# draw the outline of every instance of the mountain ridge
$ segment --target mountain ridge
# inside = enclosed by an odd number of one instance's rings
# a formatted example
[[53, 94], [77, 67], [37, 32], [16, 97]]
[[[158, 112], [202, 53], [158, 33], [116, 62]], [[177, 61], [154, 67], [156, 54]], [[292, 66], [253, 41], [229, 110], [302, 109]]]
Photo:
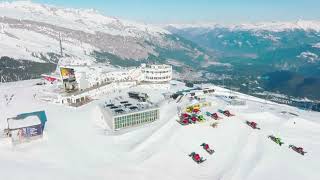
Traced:
[[[167, 30], [157, 27], [102, 15], [101, 13], [91, 9], [76, 9], [59, 7], [34, 3], [27, 1], [19, 1], [15, 2], [4, 2], [0, 3], [0, 44], [3, 48], [0, 51], [0, 57], [6, 56], [16, 59], [55, 63], [63, 61], [69, 64], [91, 64], [97, 62], [96, 56], [99, 52], [99, 62], [116, 62], [109, 57], [114, 57], [118, 60], [141, 61], [151, 61], [163, 62], [172, 59], [183, 63], [188, 62], [193, 62], [200, 65], [199, 57], [210, 57], [200, 47], [180, 37], [173, 35]], [[60, 38], [62, 41], [63, 54], [61, 56], [59, 44]], [[101, 54], [104, 55], [101, 59]]]
[[[108, 16], [103, 15], [99, 11], [92, 9], [86, 9], [66, 8], [50, 5], [40, 4], [29, 1], [16, 1], [12, 2], [4, 2], [0, 3], [0, 16], [5, 17], [9, 17], [24, 20], [32, 20], [61, 26], [62, 25], [67, 28], [75, 29], [84, 31], [92, 33], [96, 31], [100, 31], [108, 33], [114, 35], [131, 36], [140, 35], [129, 32], [134, 30], [139, 31], [147, 31], [155, 34], [159, 33], [170, 34], [170, 32], [158, 27], [153, 26]], [[127, 31], [123, 31], [123, 29], [117, 32], [117, 28], [122, 28], [125, 27]], [[108, 24], [114, 25], [109, 28]], [[96, 27], [93, 23], [97, 23]]]
[[198, 29], [211, 30], [219, 28], [222, 28], [227, 29], [231, 31], [243, 30], [258, 31], [267, 31], [278, 32], [294, 30], [315, 31], [320, 32], [320, 20], [298, 20], [294, 22], [292, 21], [269, 21], [263, 22], [247, 23], [231, 24], [207, 23], [202, 23], [180, 24], [163, 24], [158, 26], [167, 29], [175, 28], [178, 29]]

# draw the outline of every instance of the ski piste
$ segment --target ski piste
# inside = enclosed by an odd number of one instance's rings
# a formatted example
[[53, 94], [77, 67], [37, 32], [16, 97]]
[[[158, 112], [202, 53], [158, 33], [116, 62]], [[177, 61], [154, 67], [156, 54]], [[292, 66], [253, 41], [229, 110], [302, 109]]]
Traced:
[[[24, 147], [17, 147], [14, 152], [1, 137], [0, 160], [6, 162], [1, 167], [6, 171], [1, 171], [2, 176], [11, 178], [5, 179], [20, 179], [20, 175], [37, 180], [43, 179], [43, 177], [38, 177], [39, 171], [48, 173], [47, 180], [54, 180], [55, 174], [62, 173], [61, 180], [73, 179], [89, 179], [97, 174], [102, 177], [106, 175], [111, 179], [138, 179], [142, 176], [155, 180], [168, 179], [168, 175], [174, 179], [189, 179], [210, 179], [222, 177], [229, 179], [230, 163], [239, 170], [231, 173], [236, 179], [246, 179], [248, 174], [254, 179], [277, 179], [279, 174], [271, 175], [263, 169], [277, 168], [281, 170], [281, 176], [291, 180], [306, 179], [317, 179], [317, 173], [311, 174], [319, 168], [310, 164], [317, 165], [320, 159], [313, 151], [319, 147], [311, 136], [320, 137], [316, 130], [320, 126], [317, 120], [319, 113], [305, 111], [276, 104], [270, 104], [256, 98], [240, 94], [238, 95], [248, 101], [247, 107], [227, 106], [215, 96], [207, 96], [208, 100], [216, 103], [215, 105], [201, 108], [201, 112], [196, 115], [204, 115], [207, 120], [202, 123], [189, 124], [189, 126], [182, 126], [176, 121], [184, 111], [183, 107], [191, 104], [185, 96], [178, 105], [175, 101], [165, 101], [161, 107], [160, 120], [156, 122], [142, 126], [113, 133], [108, 128], [97, 109], [96, 104], [105, 102], [98, 99], [87, 105], [79, 108], [71, 108], [41, 101], [33, 98], [33, 94], [47, 86], [34, 86], [40, 80], [32, 80], [0, 86], [0, 92], [14, 96], [8, 106], [0, 101], [1, 112], [0, 125], [6, 123], [6, 113], [15, 114], [43, 107], [47, 112], [49, 122], [42, 141], [28, 144]], [[205, 112], [217, 113], [219, 109], [226, 109], [235, 114], [232, 121], [228, 118], [218, 121], [206, 116]], [[287, 145], [278, 146], [267, 138], [271, 131], [273, 135], [281, 137]], [[197, 152], [205, 160], [196, 171], [198, 165], [191, 157], [187, 156], [191, 152]], [[303, 156], [288, 148], [289, 144], [302, 146], [309, 152]], [[67, 167], [73, 167], [75, 173], [70, 175], [59, 169], [52, 168], [52, 166]], [[216, 152], [210, 155], [201, 147], [201, 143], [207, 143]], [[144, 90], [152, 97], [159, 97], [164, 91]], [[244, 122], [253, 121], [258, 123], [259, 131], [255, 131]], [[299, 117], [293, 117], [279, 113], [280, 110], [297, 113]], [[176, 89], [185, 89], [182, 83], [174, 81]], [[222, 94], [226, 90], [215, 86], [216, 94]], [[111, 93], [104, 96], [118, 98], [117, 93]], [[157, 164], [163, 168], [150, 168], [150, 164]], [[262, 162], [267, 161], [271, 164], [256, 163], [256, 157]], [[127, 176], [120, 175], [114, 172], [122, 170]], [[211, 124], [219, 122], [218, 127], [212, 129]], [[175, 173], [182, 169], [189, 171], [187, 173]], [[260, 174], [256, 170], [268, 174], [268, 178]], [[182, 112], [177, 111], [177, 106], [182, 106]], [[258, 151], [250, 151], [254, 146]], [[39, 158], [43, 163], [37, 165]], [[300, 172], [289, 171], [293, 168]], [[250, 166], [243, 167], [244, 162]], [[215, 170], [218, 166], [222, 171]], [[192, 117], [191, 113], [185, 117]], [[87, 169], [89, 163], [92, 168]], [[225, 115], [218, 113], [219, 117]], [[76, 166], [73, 162], [79, 162]], [[122, 95], [127, 92], [123, 90]], [[17, 173], [7, 172], [9, 170]], [[288, 162], [292, 162], [289, 167]], [[163, 175], [165, 170], [167, 175]]]

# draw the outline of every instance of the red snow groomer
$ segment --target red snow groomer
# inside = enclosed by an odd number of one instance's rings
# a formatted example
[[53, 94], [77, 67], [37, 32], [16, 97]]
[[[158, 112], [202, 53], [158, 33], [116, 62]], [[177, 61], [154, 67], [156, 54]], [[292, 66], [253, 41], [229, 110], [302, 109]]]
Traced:
[[192, 116], [188, 115], [190, 114], [184, 113], [180, 115], [180, 121], [177, 121], [182, 125], [189, 125], [190, 123], [190, 117]]
[[210, 116], [214, 119], [217, 120], [221, 119], [221, 117], [219, 117], [217, 113], [214, 113]]
[[191, 156], [192, 158], [195, 162], [199, 164], [204, 162], [206, 159], [203, 159], [203, 157], [200, 157], [200, 155], [194, 152], [193, 151], [190, 155], [189, 153], [190, 158]]
[[289, 149], [290, 148], [296, 152], [302, 155], [305, 155], [303, 154], [308, 153], [304, 151], [302, 147], [298, 147], [294, 145], [289, 145]]
[[246, 124], [251, 127], [251, 128], [261, 130], [259, 129], [261, 128], [257, 127], [257, 123], [252, 121], [253, 122], [247, 121], [246, 120]]
[[191, 117], [191, 123], [195, 123], [199, 120], [198, 119], [196, 116], [192, 116], [194, 117]]
[[216, 120], [222, 119], [223, 118], [219, 117], [217, 113], [215, 113], [211, 114], [210, 112], [206, 112], [206, 115]]
[[229, 110], [226, 110], [222, 111], [224, 110], [220, 110], [218, 111], [228, 117], [233, 116], [235, 115], [233, 114], [231, 114]]
[[181, 118], [189, 118], [190, 116], [190, 115], [186, 113], [182, 113], [181, 116]]
[[189, 119], [188, 118], [184, 118], [186, 119], [183, 119], [179, 121], [178, 122], [182, 125], [189, 125], [190, 123]]
[[197, 114], [200, 113], [200, 109], [193, 109], [193, 111], [192, 112]]
[[211, 156], [215, 151], [212, 149], [210, 149], [209, 145], [205, 143], [203, 143], [199, 146], [202, 146], [205, 151], [207, 151]]

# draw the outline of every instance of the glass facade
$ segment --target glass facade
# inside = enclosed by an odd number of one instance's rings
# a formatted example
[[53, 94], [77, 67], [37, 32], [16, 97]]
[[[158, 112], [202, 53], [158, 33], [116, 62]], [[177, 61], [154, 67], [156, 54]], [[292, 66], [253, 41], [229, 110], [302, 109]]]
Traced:
[[114, 124], [115, 130], [128, 127], [135, 126], [137, 125], [155, 121], [155, 120], [159, 119], [159, 109], [155, 109], [147, 111], [132, 113], [134, 114], [129, 114], [117, 117], [114, 117]]

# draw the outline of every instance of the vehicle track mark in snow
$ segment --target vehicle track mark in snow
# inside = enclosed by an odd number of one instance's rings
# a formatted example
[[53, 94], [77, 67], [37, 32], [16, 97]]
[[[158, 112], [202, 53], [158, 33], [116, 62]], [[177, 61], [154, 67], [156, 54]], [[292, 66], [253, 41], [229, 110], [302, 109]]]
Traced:
[[[139, 158], [138, 158], [140, 162], [148, 159], [153, 155], [155, 155], [157, 151], [159, 151], [169, 144], [169, 139], [171, 139], [172, 138], [174, 133], [176, 132], [177, 128], [181, 128], [181, 126], [177, 123], [176, 122], [176, 112], [167, 114], [163, 117], [162, 116], [161, 124], [150, 134], [140, 143], [135, 145], [131, 152], [137, 154], [138, 154]], [[173, 107], [176, 108], [176, 106]]]
[[252, 132], [249, 136], [247, 145], [242, 149], [242, 152], [239, 160], [236, 162], [234, 171], [231, 179], [238, 179], [240, 180], [247, 179], [253, 171], [257, 166], [259, 162], [262, 158], [263, 150], [263, 141], [264, 141], [261, 136], [265, 137], [259, 132]]
[[223, 180], [230, 180], [233, 175], [236, 168], [235, 162], [237, 162], [242, 159], [241, 158], [243, 150], [246, 144], [248, 144], [249, 139], [248, 138], [248, 133], [243, 133], [242, 131], [242, 134], [237, 138], [239, 139], [235, 145], [235, 151], [233, 151], [232, 156], [228, 157], [226, 165], [223, 167], [222, 171], [218, 174], [217, 178]]
[[148, 137], [149, 138], [145, 139], [143, 143], [141, 143], [134, 148], [131, 152], [134, 153], [138, 153], [140, 157], [138, 161], [143, 161], [148, 159], [158, 151], [159, 151], [167, 145], [169, 140], [176, 131], [176, 128], [178, 128], [178, 124], [172, 120], [170, 120], [170, 121]]

